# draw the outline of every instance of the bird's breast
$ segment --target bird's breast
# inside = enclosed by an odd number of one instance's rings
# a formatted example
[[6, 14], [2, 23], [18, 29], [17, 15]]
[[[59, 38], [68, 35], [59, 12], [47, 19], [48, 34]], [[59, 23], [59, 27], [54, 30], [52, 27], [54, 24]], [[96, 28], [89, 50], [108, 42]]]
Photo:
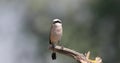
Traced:
[[59, 27], [53, 27], [51, 31], [51, 37], [50, 37], [52, 42], [57, 42], [61, 39], [62, 33], [62, 26], [57, 26]]

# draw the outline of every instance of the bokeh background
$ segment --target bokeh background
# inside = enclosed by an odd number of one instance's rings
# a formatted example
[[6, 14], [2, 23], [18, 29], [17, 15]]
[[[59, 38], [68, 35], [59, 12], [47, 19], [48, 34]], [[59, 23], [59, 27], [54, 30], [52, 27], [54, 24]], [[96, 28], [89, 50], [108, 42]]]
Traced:
[[61, 44], [66, 47], [70, 48], [77, 51], [81, 53], [85, 53], [89, 51], [91, 51], [91, 57], [93, 60], [96, 56], [100, 56], [103, 60], [103, 63], [120, 63], [120, 1], [118, 0], [0, 0], [0, 63], [77, 63], [76, 61], [69, 57], [59, 54], [57, 54], [57, 60], [53, 61], [51, 59], [51, 52], [48, 48], [49, 44], [48, 40], [50, 27], [53, 19], [58, 18], [62, 20], [63, 22], [63, 28], [64, 30], [62, 39]]

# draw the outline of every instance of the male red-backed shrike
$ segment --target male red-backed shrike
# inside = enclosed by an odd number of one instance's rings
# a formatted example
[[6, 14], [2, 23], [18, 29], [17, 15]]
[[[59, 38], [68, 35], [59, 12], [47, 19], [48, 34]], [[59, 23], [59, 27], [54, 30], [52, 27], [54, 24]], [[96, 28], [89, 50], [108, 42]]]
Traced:
[[53, 51], [52, 55], [51, 55], [53, 60], [57, 59], [56, 58], [56, 52], [54, 51], [55, 45], [59, 43], [61, 39], [62, 35], [62, 21], [59, 19], [54, 19], [52, 24], [51, 27], [50, 31], [49, 42], [52, 46], [53, 47]]

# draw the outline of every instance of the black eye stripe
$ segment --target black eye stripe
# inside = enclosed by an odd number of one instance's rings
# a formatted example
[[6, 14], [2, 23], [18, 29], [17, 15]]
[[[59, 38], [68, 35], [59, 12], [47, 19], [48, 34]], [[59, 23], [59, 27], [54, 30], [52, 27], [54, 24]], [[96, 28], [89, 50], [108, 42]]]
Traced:
[[62, 23], [59, 21], [54, 21], [53, 24], [58, 23]]

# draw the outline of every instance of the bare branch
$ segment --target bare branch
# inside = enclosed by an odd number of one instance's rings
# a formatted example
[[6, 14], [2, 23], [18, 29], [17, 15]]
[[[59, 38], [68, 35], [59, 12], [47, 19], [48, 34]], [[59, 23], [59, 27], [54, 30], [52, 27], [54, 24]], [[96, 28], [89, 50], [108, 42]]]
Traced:
[[[89, 59], [90, 53], [89, 51], [86, 55], [85, 55], [81, 53], [75, 51], [68, 48], [67, 48], [60, 46], [56, 46], [54, 50], [55, 51], [57, 52], [71, 57], [78, 61], [80, 63], [102, 63], [102, 59], [99, 57], [95, 57], [98, 59], [93, 60]], [[49, 46], [49, 49], [52, 50], [53, 50], [52, 46]]]

